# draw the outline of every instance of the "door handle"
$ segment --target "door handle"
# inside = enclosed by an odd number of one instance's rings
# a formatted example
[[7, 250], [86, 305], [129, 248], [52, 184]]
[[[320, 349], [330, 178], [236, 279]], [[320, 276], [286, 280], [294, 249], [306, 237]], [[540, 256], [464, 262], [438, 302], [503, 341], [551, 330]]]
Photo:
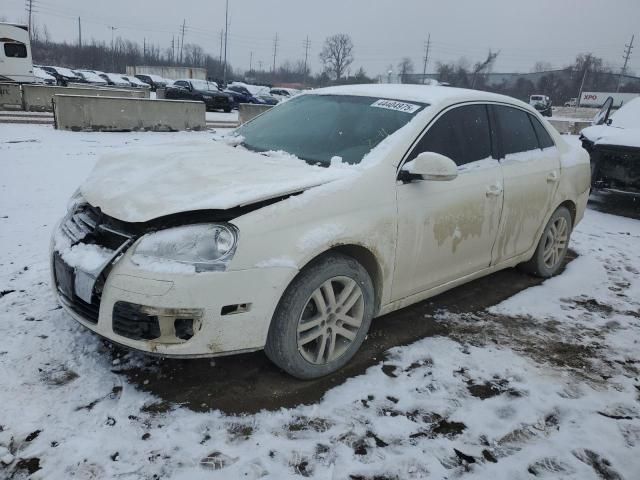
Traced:
[[486, 192], [486, 196], [489, 197], [496, 197], [501, 195], [503, 191], [502, 186], [498, 184], [495, 184], [488, 187]]
[[550, 183], [555, 183], [559, 181], [559, 176], [557, 172], [555, 171], [553, 171], [549, 173], [547, 177], [547, 182]]

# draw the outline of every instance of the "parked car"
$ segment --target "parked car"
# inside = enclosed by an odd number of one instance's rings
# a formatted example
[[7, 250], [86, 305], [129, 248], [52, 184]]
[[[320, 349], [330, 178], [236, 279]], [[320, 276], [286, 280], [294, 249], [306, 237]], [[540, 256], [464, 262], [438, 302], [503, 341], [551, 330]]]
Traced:
[[531, 95], [530, 97], [529, 104], [532, 106], [544, 116], [551, 117], [552, 115], [552, 104], [551, 100], [548, 96], [544, 95]]
[[99, 76], [103, 78], [107, 82], [109, 86], [120, 87], [129, 87], [131, 86], [130, 82], [124, 79], [121, 75], [113, 73], [100, 73]]
[[233, 100], [231, 96], [226, 93], [220, 91], [216, 83], [203, 80], [191, 79], [182, 79], [175, 81], [171, 87], [167, 87], [165, 94], [165, 99], [176, 99], [200, 101], [204, 102], [207, 110], [222, 110], [229, 113], [233, 107]]
[[582, 219], [590, 190], [589, 156], [582, 148], [568, 143], [537, 111], [523, 102], [498, 94], [454, 88], [406, 85], [363, 85], [317, 89], [277, 106], [239, 128], [228, 141], [207, 141], [157, 150], [134, 150], [101, 160], [69, 204], [69, 210], [53, 234], [51, 257], [56, 295], [64, 309], [82, 325], [119, 345], [167, 357], [207, 357], [264, 349], [271, 361], [298, 378], [316, 378], [338, 370], [352, 358], [364, 341], [373, 319], [493, 272], [518, 265], [535, 275], [550, 278], [562, 269], [573, 227]]
[[280, 101], [275, 97], [271, 95], [257, 95], [256, 97], [259, 102], [263, 104], [270, 105], [277, 105]]
[[129, 82], [129, 86], [130, 86], [134, 88], [149, 88], [149, 85], [137, 78], [133, 76], [129, 76], [123, 75], [121, 77], [128, 82]]
[[36, 83], [48, 85], [56, 85], [57, 81], [55, 77], [49, 74], [45, 71], [39, 67], [33, 66], [33, 74], [36, 79]]
[[93, 71], [85, 70], [74, 70], [74, 74], [75, 73], [82, 79], [84, 83], [86, 83], [97, 86], [107, 86], [108, 82]]
[[580, 137], [584, 148], [589, 152], [591, 161], [593, 189], [640, 196], [640, 98], [633, 99], [612, 115], [611, 110], [614, 98], [610, 96], [594, 120], [594, 125], [583, 130]]
[[67, 68], [62, 67], [50, 66], [41, 66], [42, 69], [51, 75], [56, 79], [58, 85], [62, 86], [66, 86], [70, 83], [83, 83], [83, 79], [79, 76], [72, 70]]
[[270, 91], [270, 95], [276, 98], [280, 101], [289, 99], [300, 93], [298, 90], [291, 89], [285, 88], [272, 88]]
[[572, 98], [565, 102], [564, 105], [566, 107], [576, 107], [577, 105], [577, 98]]
[[151, 74], [139, 74], [135, 76], [136, 78], [150, 86], [151, 90], [155, 92], [158, 88], [165, 88], [168, 84], [167, 80], [159, 76]]
[[229, 85], [224, 91], [232, 96], [233, 100], [233, 108], [238, 108], [239, 103], [258, 104], [262, 104], [266, 102], [260, 100], [249, 91], [246, 87], [237, 85]]

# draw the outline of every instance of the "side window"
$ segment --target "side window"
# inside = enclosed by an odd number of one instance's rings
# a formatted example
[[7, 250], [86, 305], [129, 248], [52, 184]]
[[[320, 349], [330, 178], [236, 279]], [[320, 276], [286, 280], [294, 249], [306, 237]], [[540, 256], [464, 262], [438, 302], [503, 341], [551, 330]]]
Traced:
[[543, 149], [555, 146], [555, 144], [553, 140], [547, 131], [540, 122], [539, 120], [532, 115], [529, 115], [530, 119], [535, 131], [538, 138], [539, 144], [541, 149]]
[[187, 87], [187, 82], [183, 81], [177, 81], [176, 80], [175, 85], [182, 87]]
[[27, 49], [25, 43], [5, 43], [4, 46], [4, 52], [6, 57], [11, 58], [27, 58]]
[[445, 113], [432, 125], [413, 150], [408, 160], [412, 160], [422, 152], [435, 152], [446, 156], [455, 161], [458, 166], [491, 157], [491, 143], [489, 123], [486, 106], [482, 105], [469, 105], [455, 108]]
[[537, 137], [527, 112], [515, 108], [503, 106], [494, 106], [500, 129], [503, 151], [505, 155], [539, 149]]

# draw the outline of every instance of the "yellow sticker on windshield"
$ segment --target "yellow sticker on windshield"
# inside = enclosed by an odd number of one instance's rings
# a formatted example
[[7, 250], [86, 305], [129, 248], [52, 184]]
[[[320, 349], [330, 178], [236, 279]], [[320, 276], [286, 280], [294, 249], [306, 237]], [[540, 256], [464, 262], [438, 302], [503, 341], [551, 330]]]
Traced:
[[397, 111], [408, 113], [410, 114], [415, 112], [421, 108], [417, 105], [398, 101], [381, 99], [375, 102], [371, 105], [372, 107], [381, 108]]

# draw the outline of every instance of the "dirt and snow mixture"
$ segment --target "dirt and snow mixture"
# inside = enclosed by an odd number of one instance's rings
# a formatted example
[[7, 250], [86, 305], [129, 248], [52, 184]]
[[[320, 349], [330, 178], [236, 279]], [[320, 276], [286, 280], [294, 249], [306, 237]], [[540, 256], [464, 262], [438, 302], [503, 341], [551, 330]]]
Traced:
[[[0, 478], [83, 479], [220, 479], [243, 478], [402, 479], [419, 478], [518, 479], [541, 478], [635, 480], [640, 474], [640, 221], [589, 211], [574, 234], [572, 247], [578, 254], [562, 275], [525, 291], [490, 309], [464, 314], [441, 311], [433, 318], [415, 318], [445, 324], [449, 333], [390, 350], [380, 363], [331, 390], [317, 404], [244, 415], [228, 415], [216, 410], [197, 413], [177, 404], [168, 404], [142, 390], [120, 373], [125, 366], [139, 366], [144, 378], [155, 376], [154, 364], [131, 352], [117, 359], [99, 339], [78, 325], [58, 307], [49, 286], [48, 243], [53, 223], [63, 214], [66, 200], [88, 173], [98, 152], [122, 150], [124, 144], [148, 146], [210, 134], [89, 134], [56, 132], [45, 126], [2, 126], [0, 133], [0, 252]], [[219, 374], [213, 362], [210, 375]]]

